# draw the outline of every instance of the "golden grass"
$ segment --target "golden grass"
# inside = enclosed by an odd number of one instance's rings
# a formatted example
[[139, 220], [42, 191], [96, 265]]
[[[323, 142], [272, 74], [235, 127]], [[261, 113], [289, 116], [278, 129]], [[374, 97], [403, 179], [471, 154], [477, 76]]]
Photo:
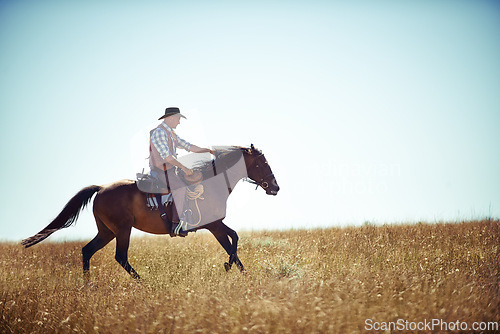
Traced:
[[140, 282], [135, 281], [114, 261], [114, 242], [96, 254], [91, 260], [91, 282], [85, 286], [81, 271], [81, 248], [85, 242], [52, 243], [47, 241], [28, 249], [12, 243], [0, 243], [0, 333], [7, 333], [198, 333], [342, 333], [365, 332], [365, 320], [388, 322], [403, 319], [413, 322], [435, 319], [472, 323], [481, 321], [498, 322], [500, 314], [500, 274], [499, 269], [500, 221], [476, 221], [451, 224], [424, 224], [375, 227], [371, 226], [276, 232], [240, 232], [239, 256], [248, 271], [244, 276], [234, 266], [232, 271], [226, 273], [222, 265], [228, 258], [213, 236], [207, 233], [192, 234], [188, 238], [146, 237], [132, 239], [129, 255], [131, 263], [142, 277]]

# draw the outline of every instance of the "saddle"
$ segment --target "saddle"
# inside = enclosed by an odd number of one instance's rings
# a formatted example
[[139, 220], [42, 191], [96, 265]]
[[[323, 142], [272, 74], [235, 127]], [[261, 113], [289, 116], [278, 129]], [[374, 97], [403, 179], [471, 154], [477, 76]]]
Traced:
[[181, 172], [179, 174], [181, 178], [186, 184], [187, 185], [194, 185], [199, 183], [203, 180], [203, 176], [201, 172], [199, 171], [192, 171], [194, 172], [190, 175], [189, 176], [184, 174], [185, 173]]
[[150, 194], [158, 194], [156, 193], [166, 194], [170, 193], [170, 190], [166, 184], [160, 181], [149, 174], [137, 173], [136, 176], [137, 176], [136, 183], [139, 189], [143, 192]]
[[[150, 175], [151, 174], [137, 173], [136, 176], [136, 184], [139, 190], [146, 193], [146, 203], [147, 207], [153, 210], [159, 209], [159, 205], [165, 205], [172, 200], [172, 196], [170, 195], [170, 191], [166, 185]], [[160, 202], [157, 199], [157, 194], [160, 194], [161, 204], [157, 202]]]
[[[137, 173], [137, 179], [136, 180], [138, 188], [142, 191], [146, 193], [160, 193], [165, 194], [170, 193], [170, 190], [166, 184], [155, 178], [149, 174]], [[199, 171], [195, 171], [190, 175], [185, 175], [181, 170], [178, 174], [183, 181], [188, 185], [195, 185], [199, 183], [203, 180], [203, 174]]]

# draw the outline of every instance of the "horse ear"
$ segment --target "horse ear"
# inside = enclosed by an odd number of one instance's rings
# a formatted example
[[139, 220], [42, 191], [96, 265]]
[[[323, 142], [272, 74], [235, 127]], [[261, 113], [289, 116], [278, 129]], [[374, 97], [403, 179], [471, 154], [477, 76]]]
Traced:
[[253, 151], [255, 149], [253, 144], [251, 144], [251, 150]]

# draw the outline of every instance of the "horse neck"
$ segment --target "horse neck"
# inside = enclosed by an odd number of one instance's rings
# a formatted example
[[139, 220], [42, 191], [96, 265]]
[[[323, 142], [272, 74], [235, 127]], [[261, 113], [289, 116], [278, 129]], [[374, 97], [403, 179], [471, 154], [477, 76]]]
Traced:
[[232, 190], [239, 181], [247, 176], [247, 165], [245, 155], [241, 154], [235, 163], [232, 159], [237, 159], [234, 157], [226, 157], [222, 159], [228, 159], [222, 162], [222, 166], [227, 162], [228, 167], [221, 170], [217, 170], [217, 174], [224, 173], [227, 178], [229, 182], [230, 187]]

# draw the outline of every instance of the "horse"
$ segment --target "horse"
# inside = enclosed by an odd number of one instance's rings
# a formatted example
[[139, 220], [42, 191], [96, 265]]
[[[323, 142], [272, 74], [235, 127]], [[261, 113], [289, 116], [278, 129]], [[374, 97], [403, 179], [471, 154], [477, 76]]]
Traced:
[[[71, 198], [56, 218], [48, 225], [34, 236], [24, 239], [21, 243], [26, 249], [44, 240], [56, 231], [71, 226], [78, 218], [80, 212], [91, 200], [94, 194], [93, 211], [98, 231], [97, 235], [87, 244], [82, 249], [82, 260], [84, 277], [89, 278], [90, 260], [94, 254], [116, 238], [115, 260], [134, 278], [139, 279], [139, 275], [130, 264], [128, 260], [128, 251], [132, 227], [151, 234], [170, 234], [172, 210], [166, 210], [170, 218], [168, 223], [164, 222], [157, 211], [152, 210], [146, 206], [147, 194], [141, 191], [134, 180], [122, 180], [106, 185], [92, 185], [84, 188]], [[246, 168], [246, 174], [231, 176], [237, 182], [243, 178], [261, 188], [269, 195], [277, 195], [279, 187], [272, 171], [263, 153], [252, 145], [248, 148], [233, 146], [216, 155], [215, 159], [192, 169], [205, 174], [215, 172], [210, 166], [231, 166], [237, 158], [243, 157]], [[237, 254], [238, 240], [238, 234], [223, 223], [224, 217], [200, 226], [195, 227], [189, 231], [205, 229], [211, 232], [221, 245], [229, 256], [229, 260], [223, 264], [227, 272], [234, 263], [241, 272], [246, 271]], [[228, 192], [233, 189], [228, 184]], [[227, 173], [223, 173], [228, 181]], [[217, 173], [223, 172], [218, 168]]]

